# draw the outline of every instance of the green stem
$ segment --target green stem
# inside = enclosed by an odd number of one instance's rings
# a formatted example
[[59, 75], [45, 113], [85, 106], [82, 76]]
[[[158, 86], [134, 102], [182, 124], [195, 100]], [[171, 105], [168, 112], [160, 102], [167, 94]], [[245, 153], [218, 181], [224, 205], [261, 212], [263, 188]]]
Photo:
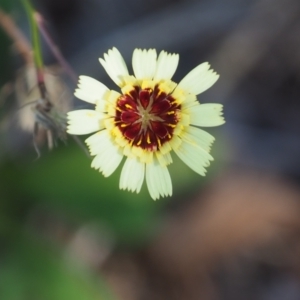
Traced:
[[45, 96], [44, 80], [43, 63], [41, 47], [39, 31], [35, 16], [34, 16], [36, 12], [32, 5], [31, 6], [30, 0], [21, 0], [27, 13], [30, 25], [31, 34], [33, 51], [34, 51], [33, 55], [37, 73], [37, 77], [39, 86], [40, 88], [42, 98], [43, 97]]
[[29, 0], [22, 0], [24, 6], [28, 15], [29, 20], [30, 24], [32, 41], [34, 52], [34, 58], [36, 66], [38, 69], [43, 68], [43, 63], [41, 49], [40, 39], [38, 27], [34, 16], [35, 12], [35, 11]]

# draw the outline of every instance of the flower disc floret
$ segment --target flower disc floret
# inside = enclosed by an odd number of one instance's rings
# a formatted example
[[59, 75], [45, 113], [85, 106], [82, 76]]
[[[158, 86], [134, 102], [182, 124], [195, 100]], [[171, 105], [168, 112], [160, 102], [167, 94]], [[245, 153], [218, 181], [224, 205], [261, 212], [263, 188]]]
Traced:
[[157, 84], [154, 88], [143, 88], [136, 86], [128, 93], [119, 97], [116, 104], [116, 115], [114, 120], [116, 125], [124, 137], [133, 145], [149, 151], [158, 151], [164, 143], [171, 140], [175, 129], [180, 119], [181, 105], [177, 103], [173, 96], [161, 90]]

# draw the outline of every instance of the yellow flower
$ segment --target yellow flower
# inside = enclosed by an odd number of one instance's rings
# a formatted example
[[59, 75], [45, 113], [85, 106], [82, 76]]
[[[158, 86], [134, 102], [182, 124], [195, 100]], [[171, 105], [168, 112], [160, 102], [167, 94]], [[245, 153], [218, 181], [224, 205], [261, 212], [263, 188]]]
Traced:
[[123, 58], [117, 49], [113, 48], [104, 55], [104, 59], [100, 58], [100, 62], [110, 77], [121, 89], [121, 93], [109, 89], [99, 81], [86, 76], [80, 76], [78, 88], [75, 92], [75, 96], [84, 101], [95, 104], [95, 110], [76, 110], [68, 113], [68, 133], [77, 135], [98, 132], [85, 140], [93, 157], [92, 167], [101, 171], [105, 177], [110, 176], [120, 164], [125, 155], [126, 160], [122, 169], [119, 187], [123, 189], [139, 193], [145, 177], [150, 196], [155, 200], [162, 196], [172, 196], [172, 183], [167, 166], [172, 163], [171, 153], [175, 152], [181, 160], [197, 173], [204, 176], [206, 171], [205, 169], [213, 158], [209, 153], [214, 137], [197, 127], [219, 126], [225, 122], [222, 116], [222, 104], [200, 104], [197, 100], [196, 96], [211, 87], [219, 77], [210, 67], [209, 63], [202, 63], [192, 70], [177, 84], [171, 80], [178, 66], [179, 55], [162, 51], [158, 57], [155, 49], [144, 50], [134, 49], [132, 60], [134, 76], [130, 75]]

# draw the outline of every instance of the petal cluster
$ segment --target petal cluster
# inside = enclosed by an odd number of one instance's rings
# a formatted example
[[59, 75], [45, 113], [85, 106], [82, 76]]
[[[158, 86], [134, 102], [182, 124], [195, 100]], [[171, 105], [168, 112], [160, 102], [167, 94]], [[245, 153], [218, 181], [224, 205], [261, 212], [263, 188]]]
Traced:
[[211, 69], [209, 63], [202, 63], [192, 70], [177, 84], [171, 80], [177, 68], [179, 60], [179, 55], [161, 51], [158, 57], [155, 49], [143, 50], [135, 48], [132, 58], [132, 64], [134, 75], [130, 75], [123, 57], [117, 49], [113, 48], [106, 53], [99, 61], [110, 77], [120, 88], [120, 92], [109, 89], [99, 81], [87, 76], [80, 76], [78, 86], [75, 92], [75, 96], [82, 100], [96, 105], [94, 110], [85, 109], [68, 112], [68, 133], [76, 135], [95, 133], [85, 140], [94, 159], [91, 166], [98, 170], [106, 177], [111, 175], [118, 167], [125, 156], [120, 179], [120, 189], [128, 190], [132, 192], [139, 192], [145, 179], [151, 197], [155, 200], [161, 197], [172, 195], [172, 183], [168, 169], [168, 165], [172, 163], [172, 154], [174, 153], [193, 170], [199, 174], [204, 176], [209, 165], [213, 158], [209, 153], [214, 137], [198, 127], [209, 127], [223, 124], [222, 105], [218, 104], [200, 104], [196, 96], [211, 87], [217, 80], [219, 76]]

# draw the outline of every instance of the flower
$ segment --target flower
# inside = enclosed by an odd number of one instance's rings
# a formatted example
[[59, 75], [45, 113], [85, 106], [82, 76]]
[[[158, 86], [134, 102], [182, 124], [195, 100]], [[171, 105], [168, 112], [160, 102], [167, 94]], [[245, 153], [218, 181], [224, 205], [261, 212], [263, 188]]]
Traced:
[[171, 153], [175, 152], [181, 160], [197, 173], [204, 176], [206, 170], [213, 158], [209, 153], [214, 137], [197, 126], [217, 126], [224, 123], [221, 104], [200, 104], [197, 100], [196, 96], [211, 87], [217, 80], [219, 76], [210, 67], [209, 63], [202, 63], [192, 70], [177, 84], [171, 80], [177, 68], [179, 60], [179, 55], [161, 51], [158, 57], [155, 49], [144, 50], [134, 49], [132, 60], [134, 76], [130, 75], [124, 60], [119, 51], [114, 48], [104, 54], [104, 59], [100, 58], [100, 62], [110, 77], [121, 89], [121, 93], [109, 89], [99, 81], [87, 76], [79, 76], [78, 89], [74, 92], [77, 98], [95, 105], [95, 110], [84, 109], [68, 112], [68, 133], [77, 135], [98, 132], [86, 139], [91, 155], [95, 156], [92, 162], [92, 167], [99, 170], [106, 177], [110, 176], [120, 164], [124, 156], [126, 157], [119, 183], [120, 189], [139, 193], [145, 177], [150, 196], [155, 200], [161, 196], [172, 196], [172, 183], [167, 166], [172, 163]]

